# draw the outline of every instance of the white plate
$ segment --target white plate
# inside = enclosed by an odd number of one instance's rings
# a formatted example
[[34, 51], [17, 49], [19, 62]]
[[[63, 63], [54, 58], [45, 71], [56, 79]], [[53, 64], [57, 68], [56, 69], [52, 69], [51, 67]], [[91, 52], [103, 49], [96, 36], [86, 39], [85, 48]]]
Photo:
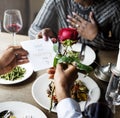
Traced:
[[[48, 87], [48, 86], [51, 81], [52, 80], [48, 79], [48, 74], [46, 73], [42, 75], [37, 79], [35, 81], [33, 84], [32, 89], [32, 95], [35, 100], [39, 105], [48, 110], [49, 110], [50, 106], [50, 98], [47, 97], [47, 93], [46, 91]], [[91, 98], [88, 104], [93, 103], [98, 101], [100, 97], [100, 89], [94, 80], [89, 77], [84, 75], [85, 74], [79, 73], [79, 75], [78, 79], [79, 79], [86, 85], [89, 90], [90, 92], [91, 90], [90, 98]], [[84, 110], [85, 101], [79, 103], [82, 111]], [[51, 110], [54, 112], [56, 112], [56, 110], [54, 109]]]
[[48, 118], [46, 116], [41, 110], [34, 106], [30, 104], [22, 102], [14, 101], [7, 101], [9, 102], [4, 102], [0, 103], [0, 112], [4, 110], [8, 110], [12, 111], [13, 115], [17, 117], [15, 118], [22, 118], [26, 115], [31, 115], [32, 117], [33, 118]]
[[[81, 63], [86, 65], [90, 65], [95, 61], [96, 57], [96, 55], [93, 49], [90, 47], [86, 45], [85, 52], [85, 57], [83, 61], [81, 61]], [[74, 51], [80, 52], [82, 44], [81, 43], [77, 43], [72, 46], [72, 47]]]
[[30, 63], [26, 63], [26, 64], [19, 65], [22, 67], [26, 69], [26, 74], [25, 72], [24, 77], [21, 78], [13, 81], [2, 79], [0, 77], [0, 84], [14, 84], [19, 83], [26, 80], [27, 79], [32, 75], [33, 71], [32, 67]]

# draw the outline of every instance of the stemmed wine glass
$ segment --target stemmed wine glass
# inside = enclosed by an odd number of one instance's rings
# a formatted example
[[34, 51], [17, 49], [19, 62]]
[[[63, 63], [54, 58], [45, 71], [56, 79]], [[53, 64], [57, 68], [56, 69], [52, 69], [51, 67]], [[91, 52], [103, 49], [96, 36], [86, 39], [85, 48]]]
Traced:
[[12, 33], [13, 37], [13, 38], [14, 43], [12, 44], [17, 45], [15, 37], [16, 33], [17, 33], [21, 30], [23, 25], [22, 18], [20, 11], [16, 9], [7, 9], [9, 10], [5, 10], [4, 14], [3, 25], [4, 28], [7, 32]]

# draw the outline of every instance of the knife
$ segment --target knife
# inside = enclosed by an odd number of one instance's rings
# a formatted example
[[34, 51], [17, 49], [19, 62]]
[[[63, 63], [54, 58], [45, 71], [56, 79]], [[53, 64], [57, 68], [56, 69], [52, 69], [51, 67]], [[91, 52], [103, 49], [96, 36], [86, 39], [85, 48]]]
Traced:
[[84, 59], [85, 55], [85, 51], [86, 45], [83, 43], [81, 47], [81, 50], [79, 54], [79, 58], [82, 62]]
[[62, 43], [58, 42], [58, 54], [61, 54], [61, 44]]

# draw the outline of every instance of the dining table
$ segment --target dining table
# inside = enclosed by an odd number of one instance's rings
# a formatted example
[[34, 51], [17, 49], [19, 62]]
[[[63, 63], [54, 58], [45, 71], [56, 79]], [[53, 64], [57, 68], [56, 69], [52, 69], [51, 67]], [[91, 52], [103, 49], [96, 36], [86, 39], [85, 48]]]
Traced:
[[[47, 117], [48, 118], [57, 118], [57, 114], [53, 112], [49, 112], [49, 110], [47, 110], [38, 104], [34, 99], [32, 95], [32, 86], [35, 80], [40, 76], [45, 73], [46, 73], [47, 70], [45, 69], [46, 70], [42, 70], [35, 72], [33, 72], [31, 76], [29, 78], [22, 82], [14, 84], [7, 85], [5, 84], [0, 84], [0, 102], [11, 101], [20, 101], [31, 104], [35, 106], [41, 110]], [[99, 65], [105, 65], [109, 63], [116, 64], [118, 52], [117, 50], [112, 51], [110, 50], [102, 50], [94, 49], [96, 55], [96, 59], [94, 60], [98, 63], [93, 62], [91, 65], [93, 66], [93, 70], [89, 75], [98, 85], [100, 89], [101, 92], [99, 101], [101, 102], [105, 102], [105, 97], [106, 89], [108, 85], [108, 82], [103, 81], [95, 77], [94, 73], [94, 69]], [[10, 45], [12, 45], [13, 41], [12, 36], [11, 34], [5, 32], [1, 32], [0, 35], [0, 53], [4, 50]], [[30, 40], [30, 38], [26, 35], [17, 34], [15, 37], [17, 41], [17, 44], [20, 45], [20, 42], [28, 40]], [[114, 117], [115, 118], [120, 118], [120, 106], [116, 106], [116, 111]]]

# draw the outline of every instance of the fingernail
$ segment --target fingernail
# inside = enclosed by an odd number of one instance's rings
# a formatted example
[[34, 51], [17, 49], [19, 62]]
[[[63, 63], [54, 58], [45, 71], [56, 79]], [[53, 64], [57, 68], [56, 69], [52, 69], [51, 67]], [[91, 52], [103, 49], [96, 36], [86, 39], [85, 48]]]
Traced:
[[69, 15], [67, 15], [68, 18], [73, 18]]
[[45, 36], [43, 36], [43, 39], [46, 41], [49, 39]]
[[76, 13], [74, 12], [71, 13], [74, 15], [76, 15]]
[[70, 20], [68, 19], [65, 21], [70, 22]]

